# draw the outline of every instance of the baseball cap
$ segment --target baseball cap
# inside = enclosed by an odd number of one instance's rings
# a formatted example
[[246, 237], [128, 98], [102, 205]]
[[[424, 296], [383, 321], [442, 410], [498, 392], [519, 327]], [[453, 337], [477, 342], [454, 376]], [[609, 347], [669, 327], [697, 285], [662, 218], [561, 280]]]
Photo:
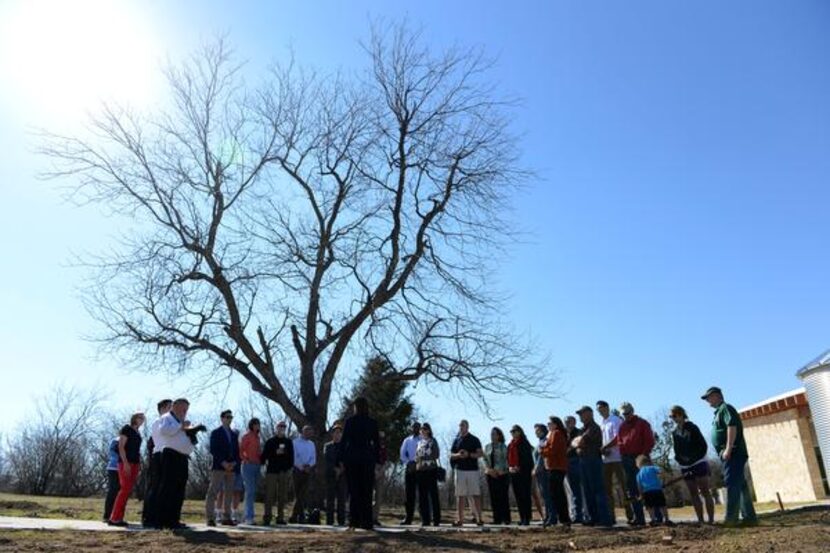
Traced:
[[587, 411], [593, 413], [593, 409], [589, 406], [585, 405], [584, 404], [581, 408], [576, 411], [576, 414], [580, 414], [583, 412]]
[[708, 398], [708, 396], [714, 393], [717, 393], [722, 395], [722, 392], [720, 388], [715, 386], [711, 386], [713, 387], [708, 388], [700, 398], [704, 400]]

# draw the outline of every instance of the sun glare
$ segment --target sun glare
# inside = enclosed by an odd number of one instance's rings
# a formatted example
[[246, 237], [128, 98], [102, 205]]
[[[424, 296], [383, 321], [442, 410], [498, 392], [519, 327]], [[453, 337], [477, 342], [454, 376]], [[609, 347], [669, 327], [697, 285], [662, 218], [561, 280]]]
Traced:
[[0, 3], [0, 85], [5, 93], [11, 92], [29, 108], [43, 116], [73, 117], [103, 100], [110, 100], [140, 105], [148, 101], [153, 93], [158, 73], [159, 52], [144, 18], [134, 3], [99, 0], [57, 0], [53, 1], [21, 0]]

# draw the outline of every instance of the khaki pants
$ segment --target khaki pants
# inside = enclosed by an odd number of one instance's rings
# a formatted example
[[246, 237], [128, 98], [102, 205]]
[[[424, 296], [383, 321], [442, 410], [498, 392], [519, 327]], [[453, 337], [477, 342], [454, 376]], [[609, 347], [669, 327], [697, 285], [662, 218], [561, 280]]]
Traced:
[[231, 519], [232, 515], [231, 511], [232, 507], [235, 473], [232, 471], [212, 470], [209, 488], [207, 493], [205, 505], [206, 520], [211, 521], [215, 519], [215, 507], [216, 497], [220, 487], [224, 484], [223, 503], [223, 518], [227, 520]]
[[607, 496], [608, 506], [612, 521], [616, 521], [615, 510], [615, 488], [620, 491], [623, 499], [623, 505], [625, 509], [627, 518], [632, 520], [631, 507], [625, 489], [625, 474], [622, 462], [603, 463], [603, 482], [605, 490]]
[[278, 473], [268, 473], [265, 477], [265, 484], [266, 490], [264, 508], [264, 518], [265, 522], [270, 523], [272, 519], [272, 509], [275, 502], [277, 505], [277, 520], [283, 520], [285, 506], [287, 502], [290, 477], [290, 470]]

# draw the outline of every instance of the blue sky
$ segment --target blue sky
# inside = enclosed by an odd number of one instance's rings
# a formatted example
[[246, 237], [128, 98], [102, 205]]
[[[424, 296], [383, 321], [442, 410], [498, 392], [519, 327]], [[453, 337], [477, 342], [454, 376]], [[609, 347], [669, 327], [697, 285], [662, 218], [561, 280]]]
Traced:
[[[499, 59], [493, 75], [503, 90], [525, 99], [514, 124], [523, 135], [523, 160], [540, 174], [515, 201], [516, 212], [530, 235], [500, 270], [500, 286], [511, 293], [509, 321], [538, 335], [562, 373], [565, 398], [553, 402], [509, 396], [496, 402], [503, 424], [530, 424], [602, 398], [615, 404], [628, 399], [645, 415], [677, 402], [704, 424], [711, 416], [698, 396], [708, 385], [719, 384], [739, 407], [799, 386], [793, 372], [830, 345], [827, 232], [821, 218], [830, 197], [830, 5], [823, 1], [679, 2], [422, 2], [409, 4], [384, 2], [124, 2], [105, 8], [99, 3], [73, 3], [72, 13], [56, 15], [55, 6], [0, 0], [0, 25], [16, 25], [0, 44], [0, 171], [2, 254], [0, 258], [0, 342], [4, 383], [0, 390], [0, 431], [9, 431], [21, 418], [31, 398], [55, 382], [99, 383], [114, 391], [113, 404], [125, 409], [188, 390], [188, 381], [125, 373], [109, 359], [93, 360], [95, 349], [80, 336], [95, 329], [75, 294], [84, 272], [68, 267], [72, 253], [105, 248], [119, 224], [94, 209], [66, 205], [55, 183], [35, 180], [43, 161], [32, 154], [31, 126], [76, 130], [101, 88], [151, 106], [162, 94], [156, 70], [159, 58], [185, 56], [203, 39], [225, 30], [252, 71], [284, 56], [290, 44], [298, 61], [326, 68], [361, 68], [366, 61], [356, 41], [366, 37], [370, 18], [409, 19], [436, 50], [454, 42], [483, 46]], [[449, 429], [458, 413], [466, 413], [483, 436], [490, 423], [470, 404], [447, 409], [445, 400], [420, 389], [416, 395], [435, 422]], [[205, 394], [199, 412], [215, 411], [211, 394]], [[228, 403], [242, 392], [233, 386]]]

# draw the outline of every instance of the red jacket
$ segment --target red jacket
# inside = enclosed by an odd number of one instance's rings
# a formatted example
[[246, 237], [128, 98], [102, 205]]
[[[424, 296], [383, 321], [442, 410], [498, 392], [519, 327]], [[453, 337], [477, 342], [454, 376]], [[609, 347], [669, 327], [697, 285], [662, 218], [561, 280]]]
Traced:
[[568, 467], [567, 453], [568, 447], [568, 442], [567, 435], [559, 429], [548, 433], [546, 443], [540, 447], [540, 452], [544, 460], [546, 470], [567, 471]]
[[618, 446], [622, 455], [649, 455], [655, 444], [655, 439], [653, 431], [649, 423], [636, 415], [632, 415], [628, 420], [624, 420], [619, 430], [618, 439]]

